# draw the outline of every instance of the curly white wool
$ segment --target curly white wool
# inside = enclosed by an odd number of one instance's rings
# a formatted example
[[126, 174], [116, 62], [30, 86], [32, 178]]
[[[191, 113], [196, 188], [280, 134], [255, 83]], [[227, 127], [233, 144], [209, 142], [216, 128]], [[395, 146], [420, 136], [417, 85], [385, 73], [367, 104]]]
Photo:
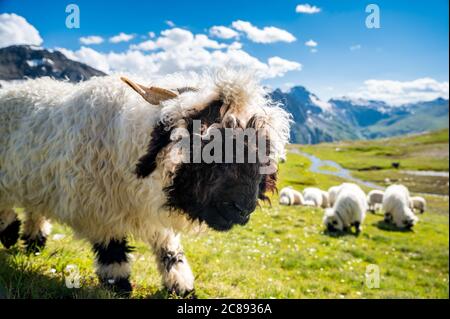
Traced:
[[383, 203], [383, 210], [385, 214], [385, 219], [391, 222], [399, 228], [410, 227], [414, 226], [418, 220], [417, 216], [414, 214], [410, 206], [410, 195], [409, 191], [405, 186], [401, 185], [390, 185], [386, 190], [384, 194]]
[[186, 219], [183, 214], [174, 214], [164, 209], [165, 197], [163, 189], [171, 181], [168, 172], [173, 169], [173, 164], [163, 163], [146, 179], [135, 178], [134, 170], [138, 159], [145, 154], [152, 129], [158, 121], [171, 122], [175, 127], [182, 117], [204, 107], [214, 99], [220, 97], [229, 104], [225, 114], [238, 118], [244, 125], [249, 118], [256, 114], [264, 119], [271, 142], [271, 156], [276, 159], [284, 155], [284, 146], [288, 142], [290, 118], [286, 112], [267, 98], [265, 91], [244, 72], [223, 71], [216, 74], [195, 75], [189, 78], [180, 75], [167, 77], [153, 83], [172, 88], [189, 85], [196, 88], [196, 92], [187, 92], [174, 99], [162, 103], [162, 107], [149, 104], [115, 77], [107, 76], [76, 84], [61, 82], [46, 78], [31, 80], [0, 90], [0, 211], [14, 207], [21, 207], [38, 215], [57, 220], [72, 226], [77, 234], [94, 242], [107, 242], [110, 238], [121, 237], [127, 233], [150, 242], [158, 231], [165, 229], [177, 231], [193, 229], [196, 225]]
[[304, 199], [302, 194], [294, 189], [290, 186], [282, 188], [279, 194], [279, 203], [283, 205], [304, 205]]
[[357, 225], [357, 231], [361, 231], [361, 226], [365, 218], [367, 207], [366, 195], [358, 185], [351, 183], [345, 183], [340, 186], [336, 195], [336, 199], [333, 207], [325, 210], [324, 220], [324, 224], [327, 225], [330, 223], [335, 222], [335, 227], [339, 230], [343, 230], [352, 226], [353, 225]]
[[384, 192], [380, 190], [372, 190], [368, 193], [367, 197], [367, 201], [369, 206], [369, 210], [373, 211], [374, 213], [377, 208], [377, 205], [381, 205], [383, 201]]
[[415, 196], [410, 198], [411, 208], [416, 210], [420, 212], [420, 213], [424, 213], [426, 209], [426, 202], [425, 198], [419, 196]]

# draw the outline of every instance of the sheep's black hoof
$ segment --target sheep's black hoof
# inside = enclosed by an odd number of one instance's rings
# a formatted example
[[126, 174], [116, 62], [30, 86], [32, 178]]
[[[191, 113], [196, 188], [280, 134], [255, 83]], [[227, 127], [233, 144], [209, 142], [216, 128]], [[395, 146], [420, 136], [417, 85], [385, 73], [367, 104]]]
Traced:
[[29, 253], [36, 253], [42, 250], [45, 246], [47, 239], [47, 237], [42, 234], [43, 233], [39, 231], [37, 235], [33, 238], [30, 238], [32, 237], [26, 235], [22, 236], [22, 240], [24, 241], [26, 248], [26, 252]]
[[7, 249], [14, 245], [18, 241], [19, 237], [20, 226], [21, 224], [20, 220], [16, 219], [1, 232], [0, 233], [0, 241], [3, 245]]
[[130, 296], [132, 292], [132, 286], [128, 278], [119, 278], [115, 279], [100, 279], [101, 282], [104, 287], [118, 295], [120, 297], [126, 298], [130, 297]]

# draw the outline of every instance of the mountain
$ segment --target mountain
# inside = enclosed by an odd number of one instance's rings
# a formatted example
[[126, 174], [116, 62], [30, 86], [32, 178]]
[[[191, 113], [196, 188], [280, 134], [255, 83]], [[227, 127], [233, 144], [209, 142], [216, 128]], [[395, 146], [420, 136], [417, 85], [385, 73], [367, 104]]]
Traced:
[[[292, 114], [294, 122], [291, 131], [291, 141], [296, 143], [311, 144], [341, 140], [369, 139], [429, 131], [448, 127], [449, 101], [444, 99], [398, 106], [392, 106], [380, 101], [354, 100], [346, 98], [334, 99], [323, 101], [304, 87], [296, 85], [287, 92], [277, 89], [270, 93], [271, 98], [282, 103], [284, 108]], [[85, 64], [68, 59], [65, 55], [58, 51], [27, 45], [15, 45], [0, 49], [0, 80], [6, 81], [49, 76], [58, 79], [76, 82], [89, 79], [94, 76], [101, 76], [106, 74]]]
[[35, 78], [44, 76], [48, 76], [62, 80], [67, 79], [72, 82], [76, 82], [88, 79], [93, 76], [101, 76], [106, 74], [85, 64], [71, 60], [60, 52], [55, 50], [49, 50], [38, 47], [26, 45], [14, 45], [0, 49], [0, 80], [20, 80], [26, 78]]
[[271, 92], [270, 96], [274, 100], [282, 103], [284, 108], [292, 114], [294, 122], [291, 131], [291, 142], [306, 144], [312, 144], [342, 140], [370, 139], [416, 133], [444, 128], [448, 128], [449, 101], [441, 98], [431, 101], [397, 106], [393, 106], [381, 101], [367, 100], [352, 100], [347, 98], [331, 99], [326, 102], [321, 100], [315, 95], [302, 86], [296, 86], [285, 92], [278, 89]]

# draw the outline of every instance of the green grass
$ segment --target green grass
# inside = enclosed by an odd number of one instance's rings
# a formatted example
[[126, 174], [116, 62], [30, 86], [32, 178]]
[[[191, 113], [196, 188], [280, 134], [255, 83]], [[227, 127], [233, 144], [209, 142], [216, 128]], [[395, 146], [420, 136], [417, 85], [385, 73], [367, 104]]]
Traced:
[[336, 161], [344, 167], [353, 170], [369, 170], [392, 169], [392, 162], [400, 162], [401, 169], [414, 170], [424, 170], [449, 171], [448, 151], [449, 153], [449, 131], [447, 129], [427, 134], [417, 135], [396, 138], [365, 141], [330, 143], [325, 143], [317, 145], [305, 145], [301, 147], [303, 151], [313, 154], [322, 159], [328, 159]]
[[[449, 298], [449, 228], [448, 199], [434, 197], [429, 204], [429, 211], [420, 216], [420, 221], [413, 232], [403, 232], [385, 228], [380, 222], [383, 218], [381, 214], [368, 214], [363, 231], [358, 238], [352, 235], [338, 236], [325, 234], [321, 223], [323, 211], [319, 209], [279, 206], [274, 194], [272, 207], [264, 205], [254, 213], [248, 225], [235, 228], [227, 233], [208, 232], [201, 235], [184, 236], [184, 247], [190, 263], [196, 276], [196, 291], [199, 298]], [[60, 225], [55, 225], [53, 234], [65, 234], [64, 238], [57, 240], [51, 237], [45, 250], [39, 256], [28, 256], [17, 246], [10, 250], [0, 249], [0, 296], [11, 298], [108, 298], [115, 296], [100, 288], [93, 270], [92, 253], [87, 243], [74, 238], [70, 229]], [[132, 280], [136, 286], [132, 298], [165, 298], [169, 297], [162, 288], [152, 255], [143, 243], [133, 243], [135, 247]], [[300, 190], [312, 184], [324, 189], [342, 182], [339, 178], [308, 172], [309, 160], [299, 155], [289, 154], [287, 162], [280, 165], [280, 175], [279, 188], [290, 185]], [[82, 289], [67, 289], [64, 283], [64, 269], [69, 264], [77, 264], [81, 275]], [[369, 289], [365, 283], [366, 266], [376, 264], [381, 269], [380, 289]], [[351, 153], [351, 162], [357, 161]], [[361, 156], [363, 164], [367, 157]], [[373, 148], [370, 152], [381, 151]], [[429, 142], [421, 137], [423, 143]]]

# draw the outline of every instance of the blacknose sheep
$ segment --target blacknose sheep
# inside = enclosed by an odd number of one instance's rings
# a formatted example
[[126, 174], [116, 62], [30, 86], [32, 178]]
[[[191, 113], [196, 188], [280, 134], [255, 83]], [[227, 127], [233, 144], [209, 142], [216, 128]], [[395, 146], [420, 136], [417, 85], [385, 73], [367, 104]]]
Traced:
[[383, 201], [384, 192], [380, 190], [372, 190], [368, 193], [367, 198], [367, 200], [370, 212], [375, 213], [378, 206], [381, 206]]
[[383, 203], [384, 219], [386, 223], [392, 224], [399, 228], [403, 228], [410, 229], [417, 223], [418, 219], [411, 209], [410, 196], [409, 190], [405, 186], [401, 185], [390, 185], [386, 190], [384, 194]]
[[362, 224], [364, 220], [367, 209], [367, 203], [365, 194], [357, 184], [345, 183], [340, 188], [336, 195], [336, 199], [333, 207], [325, 210], [323, 222], [328, 231], [349, 231], [353, 225], [357, 234], [362, 230]]
[[[259, 201], [267, 199], [266, 193], [274, 190], [278, 158], [285, 155], [284, 147], [289, 137], [290, 115], [269, 99], [266, 93], [248, 71], [223, 70], [215, 73], [189, 76], [173, 75], [154, 81], [151, 86], [144, 86], [128, 79], [109, 76], [75, 84], [43, 78], [14, 85], [0, 91], [0, 238], [6, 247], [17, 241], [19, 221], [12, 207], [23, 207], [26, 212], [22, 235], [28, 249], [42, 248], [49, 233], [51, 219], [71, 226], [77, 235], [88, 240], [92, 245], [96, 259], [96, 271], [102, 284], [127, 295], [131, 292], [128, 236], [148, 242], [154, 252], [164, 285], [170, 290], [180, 294], [188, 293], [194, 289], [194, 277], [180, 243], [180, 232], [194, 230], [204, 225], [220, 231], [226, 231], [236, 224], [246, 224]], [[237, 144], [236, 130], [254, 129], [263, 136], [257, 145], [258, 150], [264, 146], [268, 161], [252, 160], [247, 155], [242, 162], [234, 152], [222, 154], [215, 149], [208, 149], [212, 141], [226, 146], [225, 132], [232, 130], [231, 145]], [[215, 155], [214, 161], [205, 161], [194, 145]], [[255, 147], [246, 139], [242, 151], [246, 154]]]
[[323, 208], [325, 204], [328, 204], [328, 197], [324, 195], [324, 192], [318, 188], [314, 187], [308, 187], [303, 190], [303, 195], [305, 202], [305, 206], [321, 207]]
[[337, 193], [339, 190], [341, 186], [340, 185], [338, 186], [333, 186], [328, 189], [328, 193], [329, 205], [331, 207], [333, 207], [334, 203], [336, 199]]
[[411, 208], [418, 211], [422, 214], [425, 212], [426, 208], [426, 202], [425, 198], [418, 196], [414, 196], [416, 197], [410, 197], [410, 200]]
[[286, 187], [284, 187], [279, 193], [279, 203], [283, 205], [304, 205], [304, 199], [302, 194], [294, 189], [290, 186]]

